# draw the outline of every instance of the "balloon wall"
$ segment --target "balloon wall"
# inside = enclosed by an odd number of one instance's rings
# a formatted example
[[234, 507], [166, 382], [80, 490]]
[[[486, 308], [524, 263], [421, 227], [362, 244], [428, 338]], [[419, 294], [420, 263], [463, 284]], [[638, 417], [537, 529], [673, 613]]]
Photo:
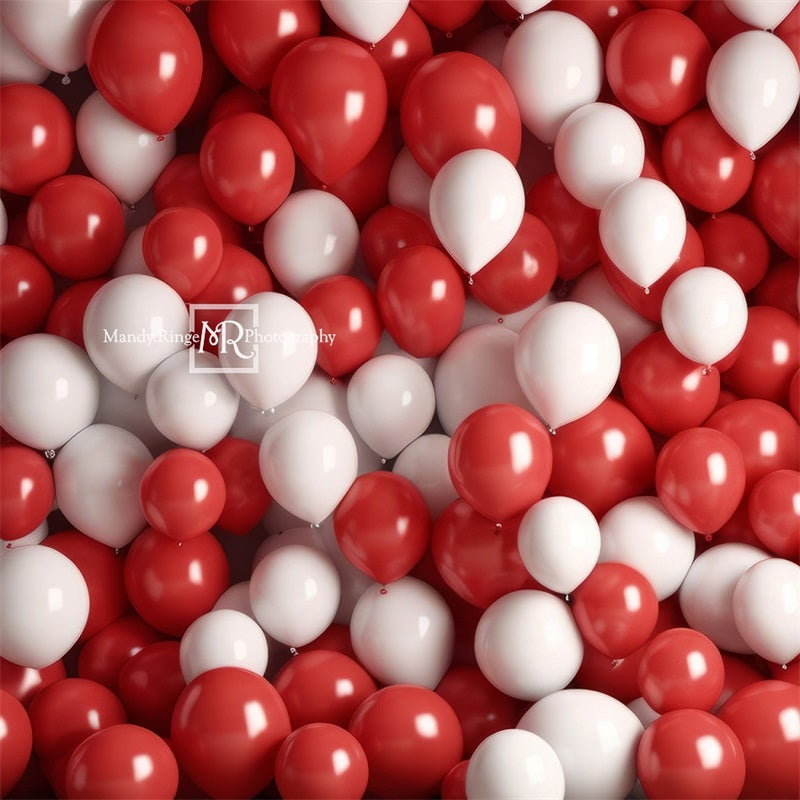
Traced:
[[14, 798], [470, 798], [620, 798], [795, 798], [800, 796], [800, 131], [800, 5], [789, 0], [0, 0], [0, 796]]

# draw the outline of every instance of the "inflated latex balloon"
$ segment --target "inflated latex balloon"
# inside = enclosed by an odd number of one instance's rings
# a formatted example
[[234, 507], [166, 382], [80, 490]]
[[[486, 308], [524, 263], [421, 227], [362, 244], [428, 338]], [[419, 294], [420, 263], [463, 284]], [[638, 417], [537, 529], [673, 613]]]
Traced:
[[403, 449], [396, 459], [392, 468], [393, 472], [410, 480], [419, 490], [426, 502], [433, 519], [437, 518], [447, 505], [457, 499], [458, 495], [452, 483], [447, 466], [447, 456], [450, 440], [449, 436], [438, 433], [431, 433], [420, 436]]
[[738, 18], [749, 25], [766, 30], [773, 30], [783, 21], [796, 5], [796, 0], [723, 0], [728, 9]]
[[408, 6], [408, 0], [380, 0], [380, 2], [366, 2], [362, 0], [322, 0], [322, 6], [328, 16], [341, 28], [356, 38], [373, 45], [383, 38], [399, 21]]

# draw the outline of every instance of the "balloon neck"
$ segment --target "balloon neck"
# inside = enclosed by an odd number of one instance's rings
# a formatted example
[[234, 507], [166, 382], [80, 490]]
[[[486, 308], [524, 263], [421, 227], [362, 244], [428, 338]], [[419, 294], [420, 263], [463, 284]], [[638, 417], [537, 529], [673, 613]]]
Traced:
[[248, 231], [249, 233], [253, 233], [255, 229], [253, 225], [248, 225]]
[[381, 595], [385, 595], [388, 594], [388, 591], [386, 587], [384, 586], [385, 587], [381, 587], [380, 592]]
[[780, 668], [785, 671], [788, 670], [788, 665], [786, 664], [782, 664]]
[[495, 528], [498, 532], [502, 530], [503, 526], [501, 522], [498, 522], [495, 524]]
[[468, 279], [468, 285], [473, 286], [474, 284], [474, 279], [472, 275], [470, 275]]
[[548, 433], [554, 436], [555, 436], [557, 432], [556, 429], [549, 425], [547, 425], [547, 429]]
[[499, 324], [503, 324], [504, 320], [502, 317], [498, 317], [497, 319], [497, 323]]
[[712, 534], [706, 534], [705, 537], [704, 536], [706, 542], [711, 542], [713, 538]]
[[756, 156], [754, 152], [753, 151], [749, 151], [749, 155], [751, 160], [755, 161], [756, 160]]
[[177, 543], [177, 547], [180, 549], [181, 547], [182, 549], [183, 543], [182, 541], [178, 541]]
[[320, 528], [320, 524], [318, 523], [317, 523], [314, 522], [310, 523], [310, 528], [315, 529], [315, 530]]
[[712, 370], [711, 365], [706, 365], [702, 370], [702, 371], [701, 375], [706, 376], [710, 375]]
[[571, 604], [572, 600], [571, 596], [568, 593], [564, 595], [564, 600], [567, 604]]
[[622, 659], [617, 658], [613, 659], [612, 658], [611, 664], [612, 668], [616, 668], [622, 661]]
[[55, 457], [56, 454], [54, 449], [48, 449], [43, 452], [44, 456], [48, 461], [52, 461]]
[[380, 461], [381, 465], [383, 465], [385, 466], [387, 462], [386, 458], [381, 458]]
[[165, 141], [165, 138], [167, 138], [163, 135], [159, 135], [156, 137], [156, 141], [161, 142]]
[[294, 647], [289, 647], [289, 652], [292, 657], [296, 657], [299, 654], [297, 649]]
[[61, 81], [62, 85], [66, 86], [71, 84], [71, 78], [69, 74], [65, 73], [62, 78]]
[[335, 377], [331, 377], [330, 379], [330, 383], [333, 384], [337, 383], [336, 382], [336, 378]]
[[649, 295], [651, 292], [651, 290], [649, 286], [647, 286], [643, 288], [643, 291], [645, 295]]

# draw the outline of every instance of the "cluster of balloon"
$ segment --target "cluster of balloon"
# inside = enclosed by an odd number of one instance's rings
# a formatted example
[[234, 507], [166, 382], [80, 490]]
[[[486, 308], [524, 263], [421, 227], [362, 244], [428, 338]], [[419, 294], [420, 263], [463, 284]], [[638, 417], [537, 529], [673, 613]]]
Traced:
[[800, 6], [789, 0], [1, 0], [0, 25], [0, 796], [89, 798], [256, 797], [306, 798], [783, 798], [800, 796], [800, 325], [798, 321], [800, 234]]

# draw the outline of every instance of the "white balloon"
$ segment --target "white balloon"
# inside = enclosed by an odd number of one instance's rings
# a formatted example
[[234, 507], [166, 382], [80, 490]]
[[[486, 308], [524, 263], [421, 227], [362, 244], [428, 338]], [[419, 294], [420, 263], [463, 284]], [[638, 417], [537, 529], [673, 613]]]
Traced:
[[160, 174], [175, 155], [176, 139], [174, 132], [164, 135], [158, 135], [135, 124], [111, 107], [98, 90], [88, 97], [78, 112], [75, 123], [75, 136], [80, 155], [92, 175], [115, 193], [123, 202], [132, 205], [141, 199], [151, 188]]
[[286, 401], [299, 390], [310, 376], [316, 362], [317, 348], [317, 335], [310, 317], [300, 304], [288, 296], [271, 291], [254, 294], [237, 306], [222, 324], [221, 335], [228, 339], [227, 345], [220, 343], [219, 358], [228, 380], [245, 401], [259, 409], [270, 409]]
[[319, 550], [301, 545], [291, 545], [277, 549], [268, 555], [254, 568], [250, 581], [250, 600], [254, 615], [259, 624], [270, 636], [292, 647], [299, 647], [313, 641], [333, 622], [339, 602], [341, 589], [339, 575], [331, 559]]
[[761, 148], [778, 133], [794, 114], [800, 93], [800, 70], [792, 51], [779, 37], [764, 31], [746, 31], [734, 36], [721, 45], [712, 58], [706, 77], [706, 93], [709, 106], [718, 123], [737, 143], [753, 152]]
[[678, 276], [668, 288], [663, 300], [661, 314], [664, 331], [675, 349], [691, 360], [704, 365], [711, 365], [731, 353], [741, 341], [747, 324], [748, 310], [746, 298], [737, 281], [726, 272], [712, 267], [697, 267]]
[[545, 587], [561, 594], [567, 594], [575, 589], [589, 574], [596, 565], [600, 551], [600, 531], [595, 517], [584, 504], [569, 497], [555, 496], [540, 500], [527, 511], [521, 520], [518, 531], [518, 547], [523, 563], [533, 577]]
[[658, 712], [654, 711], [644, 699], [643, 697], [639, 697], [627, 704], [628, 708], [635, 714], [644, 728], [646, 728], [661, 716]]
[[613, 190], [625, 183], [639, 177], [644, 165], [645, 151], [643, 135], [634, 118], [620, 107], [606, 103], [590, 103], [573, 111], [560, 127], [555, 141], [554, 156], [557, 173], [565, 188], [583, 205], [599, 210]]
[[433, 519], [436, 519], [446, 506], [458, 498], [457, 494], [449, 474], [448, 463], [449, 436], [437, 433], [432, 433], [421, 436], [407, 446], [397, 457], [393, 466], [393, 472], [406, 478], [415, 484], [424, 498]]
[[434, 378], [434, 384], [438, 419], [444, 429], [450, 436], [466, 417], [483, 406], [496, 403], [510, 403], [531, 411], [530, 405], [517, 378], [514, 363], [514, 354], [519, 336], [515, 332], [495, 322], [470, 328], [457, 336], [439, 358]]
[[455, 632], [452, 614], [445, 600], [428, 584], [409, 575], [384, 586], [374, 583], [364, 592], [353, 610], [350, 625], [351, 641], [358, 660], [376, 680], [384, 684], [411, 684], [433, 689], [437, 686], [450, 664], [453, 652]]
[[391, 205], [410, 210], [421, 215], [424, 219], [428, 219], [430, 211], [430, 194], [432, 183], [432, 178], [415, 160], [405, 145], [396, 156], [391, 169], [388, 181], [388, 194]]
[[698, 556], [690, 568], [679, 591], [679, 599], [681, 610], [689, 626], [709, 637], [720, 648], [735, 653], [752, 654], [752, 649], [738, 631], [733, 614], [733, 598], [736, 585], [743, 574], [753, 565], [771, 556], [759, 548], [736, 542], [730, 542], [713, 546]]
[[497, 600], [484, 611], [477, 626], [475, 636], [475, 653], [478, 666], [485, 677], [502, 692], [521, 700], [534, 701], [566, 687], [576, 674], [583, 658], [583, 641], [567, 604], [559, 598], [544, 591], [532, 590], [519, 590], [507, 594]]
[[480, 325], [500, 326], [518, 334], [527, 322], [538, 312], [556, 303], [556, 299], [552, 293], [548, 293], [532, 304], [516, 312], [500, 316], [493, 310], [473, 298], [468, 297], [465, 306], [465, 312], [460, 333]]
[[64, 656], [76, 642], [84, 629], [89, 614], [89, 596], [85, 579], [73, 562], [55, 549], [41, 545], [34, 544], [24, 547], [16, 547], [6, 552], [0, 560], [0, 656], [16, 664], [34, 669], [40, 669], [51, 664]]
[[529, 401], [550, 427], [554, 430], [591, 412], [609, 395], [618, 378], [621, 361], [620, 347], [612, 326], [604, 316], [589, 306], [571, 301], [564, 301], [545, 308], [528, 321], [520, 333], [515, 352], [515, 369], [518, 380]]
[[348, 206], [332, 193], [315, 189], [308, 189], [292, 193], [272, 215], [264, 228], [263, 243], [266, 260], [274, 275], [289, 293], [298, 299], [315, 283], [324, 278], [349, 272], [354, 264], [359, 242], [358, 224]]
[[800, 654], [800, 565], [786, 559], [769, 558], [755, 564], [744, 572], [737, 582], [733, 596], [733, 614], [737, 629], [754, 652], [771, 662], [782, 665], [787, 664]]
[[43, 543], [49, 532], [49, 527], [46, 517], [34, 530], [23, 536], [13, 540], [6, 540], [0, 539], [0, 557], [6, 552], [14, 548]]
[[0, 9], [3, 21], [27, 52], [39, 63], [51, 70], [65, 74], [77, 70], [85, 64], [89, 30], [96, 15], [105, 4], [105, 0], [38, 0], [32, 3], [27, 0], [3, 0]]
[[551, 0], [507, 0], [508, 5], [515, 10], [524, 15], [530, 14], [546, 6]]
[[98, 290], [89, 302], [84, 316], [83, 331], [86, 349], [97, 369], [109, 380], [135, 396], [145, 391], [147, 380], [155, 367], [172, 354], [186, 347], [189, 342], [189, 319], [185, 304], [179, 295], [167, 284], [152, 276], [133, 274], [112, 279]]
[[444, 164], [434, 178], [430, 193], [430, 217], [434, 230], [444, 247], [457, 263], [470, 275], [474, 275], [503, 249], [516, 234], [523, 219], [525, 195], [521, 179], [514, 166], [502, 154], [486, 149], [474, 149], [459, 153]]
[[324, 10], [337, 26], [361, 41], [373, 44], [383, 39], [399, 21], [408, 6], [409, 0], [321, 0]]
[[686, 217], [680, 199], [667, 185], [657, 180], [639, 177], [611, 191], [602, 207], [599, 220], [600, 240], [611, 261], [629, 278], [642, 287], [648, 287], [664, 275], [680, 254], [686, 235]]
[[426, 372], [412, 360], [399, 355], [382, 355], [371, 358], [353, 373], [347, 389], [347, 403], [349, 414], [358, 433], [373, 450], [385, 459], [392, 458], [411, 442], [424, 433], [433, 418], [435, 411], [435, 397], [433, 385]]
[[676, 521], [665, 509], [657, 497], [642, 496], [626, 499], [609, 510], [600, 522], [601, 547], [599, 561], [606, 562], [624, 563], [640, 572], [651, 584], [659, 601], [673, 595], [680, 587], [695, 557], [695, 537], [693, 532]]
[[177, 445], [202, 451], [213, 446], [226, 436], [237, 414], [239, 397], [221, 372], [218, 357], [202, 352], [191, 353], [188, 349], [179, 351], [166, 359], [155, 369], [148, 379], [145, 396], [148, 414], [159, 431]]
[[71, 524], [86, 535], [112, 548], [122, 548], [131, 542], [147, 524], [140, 503], [140, 485], [143, 474], [153, 460], [150, 453], [142, 442], [130, 432], [108, 424], [94, 424], [84, 429], [70, 440], [59, 452], [54, 461], [53, 468], [56, 496], [60, 510]]
[[0, 425], [15, 439], [35, 449], [57, 449], [93, 421], [98, 405], [99, 389], [99, 377], [83, 349], [63, 337], [45, 333], [37, 333], [19, 337], [9, 342], [0, 351]]
[[555, 141], [558, 130], [566, 118], [577, 108], [597, 100], [602, 86], [604, 71], [604, 55], [599, 43], [589, 26], [573, 15], [558, 11], [543, 11], [525, 19], [510, 37], [503, 59], [503, 72], [511, 87], [519, 106], [523, 123], [537, 138], [548, 144]]
[[268, 646], [265, 634], [257, 622], [246, 614], [236, 610], [218, 609], [202, 615], [192, 622], [181, 638], [179, 655], [182, 674], [187, 683], [206, 671], [223, 667], [238, 667], [262, 676], [266, 672], [268, 661]]
[[314, 524], [320, 523], [334, 510], [357, 476], [357, 449], [351, 433], [339, 419], [322, 411], [297, 411], [280, 420], [265, 433], [261, 443], [259, 457], [261, 474], [268, 491], [279, 504], [300, 518]]
[[553, 748], [564, 770], [566, 786], [565, 796], [570, 798], [620, 800], [626, 797], [636, 782], [636, 752], [638, 743], [644, 729], [636, 715], [625, 705], [609, 695], [585, 689], [566, 689], [549, 695], [538, 701], [521, 718], [518, 727], [538, 735]]
[[723, 0], [728, 9], [739, 19], [748, 24], [758, 28], [771, 30], [777, 27], [788, 15], [797, 3], [797, 0]]
[[123, 275], [133, 274], [152, 275], [144, 260], [142, 243], [146, 226], [142, 225], [132, 230], [128, 236], [118, 257], [109, 273], [113, 277], [119, 277]]
[[381, 355], [400, 355], [411, 360], [423, 368], [432, 381], [437, 363], [437, 357], [416, 357], [409, 353], [398, 345], [387, 331], [384, 328], [378, 345], [373, 353], [373, 357]]
[[481, 742], [472, 754], [467, 768], [465, 789], [468, 800], [522, 800], [560, 800], [565, 797], [565, 784], [564, 771], [554, 750], [540, 737], [528, 731], [517, 729], [507, 729], [493, 733]]
[[21, 83], [40, 84], [49, 76], [50, 70], [30, 57], [2, 21], [2, 6], [0, 6], [0, 84]]
[[657, 325], [634, 310], [612, 287], [605, 276], [602, 266], [598, 265], [582, 273], [575, 281], [570, 292], [569, 299], [590, 306], [602, 314], [612, 326], [619, 342], [621, 354], [623, 358], [640, 342], [649, 335], [657, 330]]

